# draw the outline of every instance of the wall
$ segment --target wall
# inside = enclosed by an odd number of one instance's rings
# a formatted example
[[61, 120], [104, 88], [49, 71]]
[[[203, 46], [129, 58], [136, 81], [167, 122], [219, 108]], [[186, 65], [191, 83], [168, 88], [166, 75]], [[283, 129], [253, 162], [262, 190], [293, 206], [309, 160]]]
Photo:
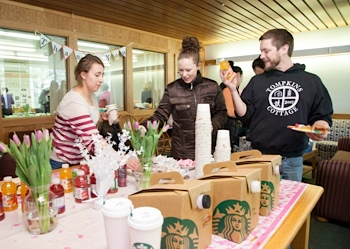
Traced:
[[[346, 54], [340, 54], [305, 57], [292, 57], [293, 63], [301, 63], [306, 65], [306, 70], [316, 74], [320, 77], [330, 94], [333, 102], [334, 113], [343, 114], [350, 114], [350, 53]], [[319, 48], [339, 46], [350, 45], [350, 26], [340, 28], [294, 34], [294, 51]], [[208, 46], [206, 48], [206, 61], [222, 58], [252, 55], [258, 56], [260, 52], [258, 39], [252, 40], [223, 44]], [[234, 65], [242, 67], [244, 76], [241, 88], [245, 87], [254, 73], [251, 66], [252, 60], [248, 61], [236, 61]], [[219, 65], [206, 66], [206, 76], [215, 80], [221, 82], [219, 75]]]
[[[133, 78], [132, 55], [132, 48], [136, 48], [163, 53], [165, 53], [167, 70], [164, 84], [174, 80], [176, 76], [176, 67], [174, 58], [176, 58], [181, 46], [181, 40], [174, 39], [117, 25], [112, 24], [50, 10], [31, 6], [10, 1], [0, 0], [0, 26], [4, 28], [15, 29], [34, 32], [36, 30], [41, 33], [67, 37], [67, 47], [76, 48], [78, 39], [100, 42], [122, 46], [127, 46], [125, 66], [125, 79], [126, 83], [125, 90], [125, 108], [128, 112], [132, 112], [135, 116], [150, 115], [153, 111], [145, 111], [133, 112]], [[45, 128], [51, 128], [54, 121], [54, 116], [47, 117], [4, 119], [0, 118], [0, 141], [8, 142], [8, 133], [12, 131], [22, 131]], [[68, 89], [75, 85], [74, 74], [74, 67], [76, 63], [74, 56], [70, 56], [67, 60], [68, 80]]]

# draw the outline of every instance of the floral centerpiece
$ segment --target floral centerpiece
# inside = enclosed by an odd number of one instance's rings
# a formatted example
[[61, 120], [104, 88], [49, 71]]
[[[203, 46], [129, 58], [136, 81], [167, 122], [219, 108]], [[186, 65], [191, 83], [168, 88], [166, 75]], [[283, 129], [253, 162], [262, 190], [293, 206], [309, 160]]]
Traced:
[[132, 124], [130, 122], [126, 123], [123, 131], [126, 131], [133, 149], [134, 149], [139, 157], [142, 168], [142, 176], [141, 183], [139, 187], [141, 189], [147, 188], [149, 185], [149, 181], [151, 172], [152, 160], [154, 156], [158, 146], [158, 142], [163, 132], [165, 132], [169, 129], [169, 125], [164, 126], [162, 129], [159, 129], [159, 122], [155, 121], [154, 120], [152, 124], [150, 121], [147, 121], [147, 129], [143, 126], [136, 122]]
[[53, 207], [50, 207], [49, 194], [49, 190], [51, 179], [51, 173], [50, 156], [52, 149], [52, 136], [46, 128], [35, 132], [30, 135], [24, 135], [22, 143], [16, 134], [14, 134], [12, 139], [10, 139], [9, 146], [1, 142], [0, 145], [0, 150], [4, 153], [9, 153], [16, 162], [17, 166], [15, 172], [22, 182], [28, 186], [31, 191], [31, 201], [35, 203], [34, 207], [32, 206], [25, 210], [25, 218], [29, 231], [35, 234], [46, 233], [54, 229], [57, 225], [56, 212]]
[[120, 142], [118, 145], [118, 151], [113, 150], [114, 141], [111, 141], [112, 137], [110, 133], [106, 138], [107, 145], [104, 141], [105, 141], [100, 134], [93, 134], [91, 137], [94, 147], [94, 152], [92, 155], [84, 145], [83, 145], [79, 139], [76, 140], [76, 146], [80, 149], [81, 153], [88, 165], [91, 170], [94, 174], [96, 179], [96, 187], [94, 194], [98, 197], [94, 201], [94, 208], [99, 210], [105, 202], [105, 197], [109, 189], [113, 182], [115, 174], [114, 173], [119, 167], [125, 165], [128, 159], [133, 153], [127, 153], [129, 147], [124, 145], [128, 138], [125, 134], [118, 134]]

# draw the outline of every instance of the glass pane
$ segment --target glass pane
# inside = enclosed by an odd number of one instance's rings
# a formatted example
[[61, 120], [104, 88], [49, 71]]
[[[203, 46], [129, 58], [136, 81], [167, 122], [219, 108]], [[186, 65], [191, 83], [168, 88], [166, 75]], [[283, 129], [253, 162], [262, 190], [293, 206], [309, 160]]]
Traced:
[[104, 108], [106, 104], [117, 104], [118, 110], [125, 110], [124, 103], [124, 63], [122, 54], [117, 59], [112, 53], [109, 57], [110, 59], [108, 60], [104, 53], [108, 52], [112, 52], [119, 49], [119, 47], [114, 45], [110, 45], [102, 43], [93, 42], [89, 41], [79, 40], [78, 43], [78, 49], [86, 54], [89, 53], [93, 54], [101, 58], [103, 62], [105, 67], [104, 82], [101, 86], [99, 90], [96, 94], [99, 100], [99, 104], [101, 108]]
[[165, 72], [164, 68], [165, 62], [165, 54], [143, 50], [133, 49], [133, 93], [134, 109], [148, 109], [157, 108], [159, 102], [164, 92], [165, 80]]
[[[60, 50], [54, 54], [52, 48], [52, 44], [48, 43], [40, 49], [40, 34], [35, 34], [31, 32], [25, 32], [0, 28], [0, 81], [2, 100], [2, 106], [3, 116], [7, 118], [29, 116], [54, 115], [58, 104], [67, 90], [66, 79], [67, 79], [66, 62]], [[50, 40], [62, 45], [66, 45], [66, 38], [62, 37], [53, 36], [45, 34]]]

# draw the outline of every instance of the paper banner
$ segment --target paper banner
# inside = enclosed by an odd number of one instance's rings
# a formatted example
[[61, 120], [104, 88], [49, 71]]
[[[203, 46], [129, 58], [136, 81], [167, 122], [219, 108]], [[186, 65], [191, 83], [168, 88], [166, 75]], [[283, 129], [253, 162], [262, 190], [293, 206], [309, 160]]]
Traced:
[[52, 49], [54, 54], [56, 54], [56, 52], [58, 52], [62, 47], [62, 45], [54, 41], [51, 41]]
[[110, 62], [111, 56], [111, 52], [105, 52], [104, 55], [106, 58], [108, 62]]
[[121, 47], [119, 50], [121, 54], [125, 57], [126, 57], [126, 47]]
[[97, 56], [102, 62], [103, 57], [103, 53], [95, 53], [94, 55]]
[[63, 46], [63, 50], [64, 58], [67, 59], [73, 51], [70, 47], [66, 46]]
[[81, 58], [82, 58], [86, 55], [81, 51], [77, 50], [74, 50], [74, 52], [77, 62], [79, 62]]
[[40, 34], [40, 48], [44, 47], [46, 45], [50, 42], [51, 42], [50, 38], [49, 38], [43, 34]]
[[114, 50], [111, 52], [116, 59], [118, 60], [119, 56], [119, 49], [115, 49], [117, 50]]

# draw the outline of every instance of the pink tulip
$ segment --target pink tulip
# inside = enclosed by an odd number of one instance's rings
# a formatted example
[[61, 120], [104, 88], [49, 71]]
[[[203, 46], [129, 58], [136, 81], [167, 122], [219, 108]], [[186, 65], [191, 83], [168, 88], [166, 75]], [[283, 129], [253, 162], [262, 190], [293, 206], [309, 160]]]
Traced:
[[151, 123], [148, 119], [147, 124], [147, 129], [149, 129], [151, 124]]
[[50, 138], [50, 134], [48, 129], [44, 129], [44, 137], [47, 142]]
[[35, 131], [37, 132], [35, 133], [37, 142], [40, 143], [42, 141], [43, 135], [42, 131], [41, 130], [37, 130], [39, 131]]
[[4, 153], [8, 152], [7, 151], [6, 148], [3, 143], [0, 143], [0, 151]]
[[155, 129], [157, 128], [157, 123], [159, 123], [155, 120], [154, 120], [152, 125], [154, 130]]
[[128, 128], [130, 131], [131, 129], [131, 125], [130, 121], [127, 122]]
[[136, 122], [134, 124], [134, 129], [137, 130], [139, 129], [139, 124], [140, 123]]
[[163, 132], [166, 132], [168, 130], [170, 126], [168, 125], [167, 125], [163, 128]]
[[31, 143], [30, 138], [30, 136], [28, 135], [24, 135], [24, 139], [26, 147], [26, 148], [30, 148]]
[[14, 143], [18, 146], [22, 145], [21, 144], [21, 143], [17, 135], [15, 134], [14, 134], [12, 139]]

